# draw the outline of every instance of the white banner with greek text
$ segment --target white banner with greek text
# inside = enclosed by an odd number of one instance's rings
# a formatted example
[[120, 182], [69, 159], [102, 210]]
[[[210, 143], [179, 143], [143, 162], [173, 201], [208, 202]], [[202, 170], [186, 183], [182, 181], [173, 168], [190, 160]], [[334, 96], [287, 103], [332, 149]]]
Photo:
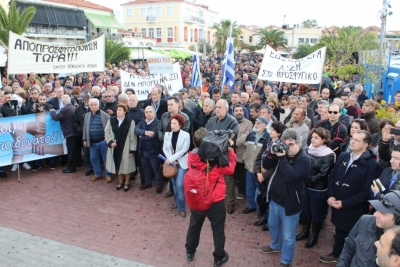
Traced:
[[258, 79], [272, 81], [289, 82], [307, 84], [316, 84], [320, 83], [323, 72], [323, 67], [325, 59], [326, 47], [324, 47], [301, 59], [294, 59], [286, 58], [281, 56], [269, 46], [267, 45], [262, 64], [259, 72]]
[[150, 74], [166, 74], [173, 73], [173, 69], [172, 60], [170, 57], [151, 57], [147, 59], [148, 66]]
[[105, 67], [105, 40], [104, 35], [87, 43], [74, 46], [66, 46], [52, 45], [51, 43], [39, 42], [29, 39], [9, 31], [8, 64], [8, 74], [28, 73], [33, 71], [37, 73], [60, 73], [71, 72], [75, 73], [82, 72], [86, 72], [103, 71]]
[[160, 84], [164, 86], [168, 91], [170, 95], [179, 91], [182, 87], [182, 81], [179, 63], [175, 63], [173, 66], [173, 72], [166, 74], [151, 74], [147, 76], [143, 76], [131, 74], [122, 70], [120, 71], [122, 92], [125, 92], [125, 90], [130, 88], [135, 90], [135, 93], [139, 100], [147, 100], [152, 89], [155, 85]]

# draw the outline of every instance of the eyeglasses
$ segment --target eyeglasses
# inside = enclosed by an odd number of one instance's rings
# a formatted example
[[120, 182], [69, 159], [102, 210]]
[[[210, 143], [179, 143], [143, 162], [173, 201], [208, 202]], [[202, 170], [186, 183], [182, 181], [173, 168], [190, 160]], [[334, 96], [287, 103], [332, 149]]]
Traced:
[[340, 112], [336, 111], [328, 111], [329, 114], [338, 114]]
[[[400, 213], [400, 212], [390, 201], [386, 195], [381, 195], [380, 198], [381, 203], [387, 208], [390, 209], [394, 209], [399, 215]], [[400, 196], [398, 194], [394, 192], [398, 197]]]

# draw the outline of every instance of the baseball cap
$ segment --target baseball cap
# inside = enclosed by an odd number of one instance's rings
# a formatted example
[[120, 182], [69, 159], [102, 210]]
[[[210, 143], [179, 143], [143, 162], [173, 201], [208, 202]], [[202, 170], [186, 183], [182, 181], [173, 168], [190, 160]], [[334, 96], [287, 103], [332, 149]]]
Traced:
[[376, 94], [381, 95], [385, 94], [384, 93], [384, 92], [385, 91], [381, 90]]
[[241, 83], [239, 82], [235, 82], [234, 86], [235, 85], [239, 85], [240, 87]]
[[261, 116], [260, 116], [255, 120], [262, 123], [263, 123], [267, 125], [268, 123], [267, 119], [265, 117]]
[[400, 191], [390, 191], [390, 192], [386, 194], [381, 196], [379, 200], [369, 200], [370, 204], [378, 211], [385, 213], [394, 214], [398, 216], [400, 216]]
[[183, 88], [178, 91], [181, 92], [188, 93], [188, 90], [185, 88]]

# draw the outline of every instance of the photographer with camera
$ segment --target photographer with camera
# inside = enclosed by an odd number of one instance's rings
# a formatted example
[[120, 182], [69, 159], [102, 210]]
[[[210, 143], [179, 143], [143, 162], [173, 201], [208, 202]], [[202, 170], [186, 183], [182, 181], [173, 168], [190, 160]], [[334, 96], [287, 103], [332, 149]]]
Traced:
[[302, 140], [298, 133], [293, 129], [288, 129], [283, 132], [280, 143], [274, 143], [270, 152], [278, 156], [278, 163], [268, 183], [267, 198], [269, 202], [269, 214], [268, 223], [272, 241], [270, 245], [260, 249], [261, 252], [266, 254], [282, 252], [280, 267], [291, 266], [294, 254], [296, 238], [296, 231], [302, 206], [302, 193], [304, 185], [304, 181], [307, 177], [311, 167], [310, 159], [306, 152], [302, 149]]
[[389, 124], [387, 124], [382, 128], [381, 133], [381, 138], [379, 144], [379, 158], [384, 161], [388, 163], [390, 163], [391, 159], [391, 155], [394, 147], [399, 144], [400, 144], [400, 121], [398, 121], [395, 125], [394, 127]]
[[47, 98], [45, 94], [44, 93], [40, 93], [38, 96], [38, 102], [34, 103], [32, 106], [30, 113], [39, 113], [49, 111], [54, 107], [52, 105], [46, 102]]

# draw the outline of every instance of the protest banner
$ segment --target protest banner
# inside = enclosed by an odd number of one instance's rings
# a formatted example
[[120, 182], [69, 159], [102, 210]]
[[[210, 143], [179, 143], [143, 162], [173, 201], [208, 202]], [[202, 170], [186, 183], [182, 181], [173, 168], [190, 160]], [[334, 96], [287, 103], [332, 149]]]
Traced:
[[324, 47], [301, 59], [294, 59], [286, 58], [281, 56], [269, 46], [267, 46], [259, 72], [258, 79], [272, 81], [299, 83], [310, 84], [319, 84], [321, 80], [323, 72], [323, 67], [325, 59], [326, 47]]
[[145, 76], [136, 75], [120, 70], [121, 84], [121, 88], [124, 93], [126, 89], [130, 88], [135, 90], [135, 93], [139, 100], [146, 100], [152, 89], [155, 85], [160, 84], [164, 86], [168, 90], [169, 94], [177, 93], [182, 87], [182, 81], [179, 63], [175, 63], [173, 66], [173, 72], [168, 74], [152, 74]]
[[6, 117], [1, 119], [0, 124], [0, 166], [4, 166], [41, 159], [66, 154], [65, 148], [63, 144], [63, 136], [60, 124], [60, 122], [52, 120], [48, 111], [43, 113], [31, 114], [14, 117]]
[[146, 62], [148, 63], [149, 73], [152, 74], [166, 74], [173, 73], [173, 69], [172, 60], [170, 57], [166, 57], [162, 56], [164, 57], [153, 57], [147, 58]]
[[74, 46], [60, 46], [49, 43], [40, 42], [29, 39], [9, 31], [8, 62], [8, 74], [29, 73], [33, 71], [37, 73], [56, 73], [71, 72], [75, 73], [82, 72], [86, 72], [103, 71], [105, 67], [105, 39], [104, 35], [87, 43]]

